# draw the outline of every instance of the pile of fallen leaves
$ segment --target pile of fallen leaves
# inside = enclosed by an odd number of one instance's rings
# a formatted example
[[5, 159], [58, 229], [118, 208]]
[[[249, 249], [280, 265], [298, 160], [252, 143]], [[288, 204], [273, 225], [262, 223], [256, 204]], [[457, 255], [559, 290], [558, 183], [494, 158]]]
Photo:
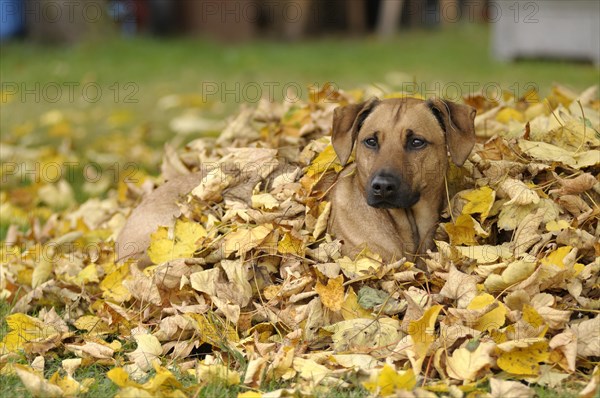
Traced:
[[[92, 380], [76, 380], [75, 369], [100, 364], [111, 367], [106, 376], [120, 387], [119, 396], [185, 396], [198, 390], [181, 384], [182, 373], [202, 384], [241, 385], [239, 397], [317, 395], [325, 389], [363, 387], [376, 396], [534, 396], [533, 384], [554, 389], [568, 384], [583, 397], [593, 397], [600, 384], [600, 182], [600, 105], [595, 87], [579, 95], [557, 85], [543, 101], [533, 91], [518, 99], [507, 94], [497, 101], [474, 95], [464, 101], [477, 108], [476, 129], [479, 140], [464, 168], [453, 168], [448, 178], [448, 205], [435, 238], [438, 250], [425, 258], [426, 272], [403, 260], [387, 264], [367, 249], [353, 259], [341, 256], [340, 243], [325, 230], [330, 208], [318, 183], [341, 170], [329, 138], [334, 107], [367, 98], [366, 91], [314, 93], [307, 103], [262, 103], [255, 109], [243, 108], [216, 139], [196, 139], [179, 152], [167, 145], [159, 179], [122, 180], [106, 199], [91, 199], [74, 210], [27, 219], [25, 227], [10, 227], [2, 248], [0, 276], [1, 297], [14, 305], [6, 320], [9, 330], [0, 344], [0, 374], [17, 374], [32, 395], [69, 397], [86, 391]], [[132, 209], [157, 183], [202, 169], [207, 175], [179, 205], [182, 213], [173, 227], [159, 228], [152, 236], [148, 256], [155, 265], [142, 269], [132, 262], [115, 263], [114, 240]], [[63, 358], [62, 368], [47, 380], [43, 375], [46, 357]], [[17, 210], [5, 193], [1, 210], [14, 215]], [[261, 386], [278, 385], [285, 387], [261, 396]]]

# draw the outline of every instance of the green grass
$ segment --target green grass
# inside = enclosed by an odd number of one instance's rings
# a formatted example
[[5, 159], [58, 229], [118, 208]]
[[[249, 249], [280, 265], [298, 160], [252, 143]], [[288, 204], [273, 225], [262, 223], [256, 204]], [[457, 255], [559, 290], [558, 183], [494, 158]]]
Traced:
[[[553, 82], [562, 82], [579, 90], [598, 82], [598, 69], [591, 65], [537, 60], [503, 64], [491, 58], [490, 31], [483, 25], [468, 25], [461, 28], [431, 31], [407, 31], [388, 41], [379, 41], [374, 38], [350, 39], [334, 37], [291, 44], [277, 41], [259, 41], [227, 46], [209, 41], [189, 38], [162, 40], [141, 37], [127, 40], [112, 38], [101, 41], [91, 41], [72, 47], [47, 47], [24, 42], [3, 43], [0, 73], [5, 94], [17, 88], [18, 94], [5, 105], [0, 126], [3, 135], [27, 121], [37, 121], [40, 115], [51, 109], [78, 109], [87, 112], [87, 130], [79, 133], [83, 137], [96, 136], [107, 133], [105, 108], [111, 111], [131, 110], [135, 122], [146, 122], [159, 127], [152, 131], [151, 139], [164, 140], [170, 134], [163, 120], [173, 117], [171, 112], [157, 111], [156, 104], [161, 97], [174, 93], [200, 93], [208, 87], [219, 91], [214, 94], [206, 94], [208, 116], [221, 116], [230, 112], [243, 102], [254, 102], [258, 87], [264, 95], [269, 95], [269, 84], [276, 84], [273, 89], [274, 99], [279, 100], [284, 96], [284, 84], [293, 84], [300, 88], [303, 98], [307, 95], [306, 85], [332, 81], [339, 87], [347, 89], [370, 83], [395, 84], [417, 82], [419, 90], [427, 94], [445, 94], [453, 98], [459, 90], [465, 95], [470, 87], [499, 86], [520, 94], [532, 83], [546, 93]], [[97, 103], [78, 99], [86, 86], [90, 97], [96, 96], [91, 84], [101, 88], [102, 94]], [[53, 83], [61, 87], [61, 100], [55, 103], [49, 101], [56, 93]], [[68, 84], [79, 84], [74, 89], [75, 99], [70, 101]], [[24, 87], [38, 94], [24, 94]], [[138, 103], [126, 101], [128, 95]]]
[[576, 387], [569, 389], [568, 387], [552, 389], [547, 387], [533, 386], [533, 390], [534, 389], [538, 398], [578, 398], [578, 390], [581, 389], [581, 384]]

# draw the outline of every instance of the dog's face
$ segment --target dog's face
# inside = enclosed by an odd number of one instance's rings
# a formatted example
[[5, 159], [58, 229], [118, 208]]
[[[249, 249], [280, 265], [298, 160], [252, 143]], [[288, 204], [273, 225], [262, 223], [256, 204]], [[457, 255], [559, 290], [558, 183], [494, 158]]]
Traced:
[[356, 173], [359, 184], [369, 205], [378, 208], [409, 208], [415, 205], [421, 198], [440, 193], [447, 169], [447, 152], [449, 151], [455, 163], [460, 164], [464, 163], [474, 144], [474, 129], [473, 122], [476, 110], [464, 105], [459, 105], [438, 100], [426, 101], [409, 98], [405, 99], [392, 99], [381, 101], [373, 99], [366, 102], [335, 109], [332, 143], [342, 163], [346, 163], [354, 146], [356, 150]]

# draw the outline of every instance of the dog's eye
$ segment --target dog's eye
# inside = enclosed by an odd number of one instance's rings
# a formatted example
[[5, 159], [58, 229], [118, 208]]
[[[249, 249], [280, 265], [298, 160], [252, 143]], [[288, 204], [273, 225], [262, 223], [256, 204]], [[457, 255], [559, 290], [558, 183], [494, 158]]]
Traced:
[[418, 138], [412, 138], [411, 140], [410, 138], [409, 144], [412, 149], [420, 149], [426, 146], [427, 142], [425, 140]]
[[378, 142], [377, 138], [373, 137], [372, 137], [364, 140], [364, 143], [368, 148], [375, 149], [378, 147]]

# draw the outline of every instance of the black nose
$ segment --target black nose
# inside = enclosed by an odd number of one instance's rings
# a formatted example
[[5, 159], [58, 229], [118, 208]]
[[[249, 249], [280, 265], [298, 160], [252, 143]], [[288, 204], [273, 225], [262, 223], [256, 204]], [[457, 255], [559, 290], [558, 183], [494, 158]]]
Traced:
[[394, 197], [398, 191], [399, 182], [396, 178], [389, 176], [382, 175], [378, 175], [373, 178], [371, 184], [372, 194], [377, 197], [384, 199], [388, 199]]

